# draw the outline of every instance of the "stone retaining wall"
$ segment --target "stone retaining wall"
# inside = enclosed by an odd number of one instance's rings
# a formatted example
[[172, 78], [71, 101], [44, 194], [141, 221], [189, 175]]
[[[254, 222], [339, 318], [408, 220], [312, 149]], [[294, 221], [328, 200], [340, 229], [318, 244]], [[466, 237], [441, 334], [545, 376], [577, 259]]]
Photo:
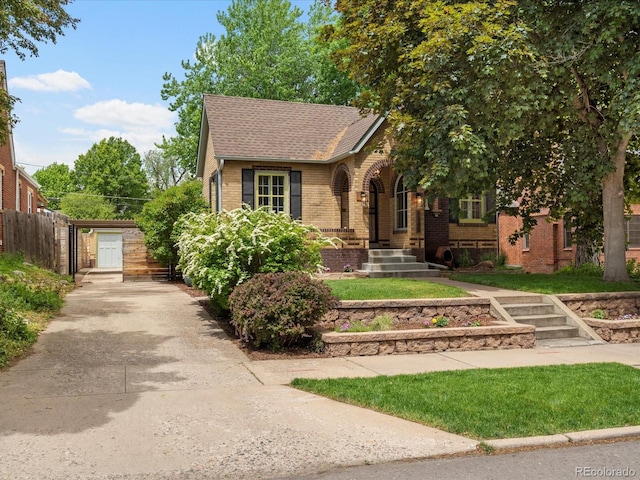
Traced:
[[348, 321], [361, 321], [366, 324], [377, 317], [387, 315], [391, 317], [396, 328], [402, 328], [402, 324], [412, 324], [421, 323], [438, 315], [443, 315], [453, 321], [470, 322], [481, 316], [491, 316], [491, 304], [489, 298], [465, 297], [466, 298], [443, 299], [384, 300], [352, 301], [341, 301], [339, 306], [326, 314], [318, 326], [323, 329], [334, 330]]
[[585, 323], [592, 327], [602, 339], [610, 343], [640, 343], [640, 320], [603, 320], [591, 318], [584, 318]]
[[430, 353], [444, 351], [461, 351], [480, 350], [533, 348], [535, 344], [535, 326], [520, 324], [505, 324], [501, 325], [482, 327], [445, 328], [414, 330], [398, 330], [379, 332], [363, 332], [359, 333], [341, 332], [330, 332], [322, 334], [322, 339], [325, 344], [325, 351], [331, 356], [351, 356], [419, 353]]
[[640, 313], [640, 292], [614, 292], [610, 293], [570, 294], [557, 295], [557, 298], [580, 317], [592, 317], [592, 312], [598, 308], [607, 312], [609, 318], [613, 318], [627, 314], [636, 314]]

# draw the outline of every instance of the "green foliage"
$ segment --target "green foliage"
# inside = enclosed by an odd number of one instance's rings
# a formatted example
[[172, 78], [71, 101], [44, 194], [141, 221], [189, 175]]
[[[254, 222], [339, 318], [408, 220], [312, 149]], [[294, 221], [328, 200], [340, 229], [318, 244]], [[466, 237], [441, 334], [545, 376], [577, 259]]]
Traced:
[[591, 314], [592, 318], [601, 319], [606, 319], [608, 315], [606, 311], [602, 309], [594, 309]]
[[108, 202], [115, 206], [118, 217], [123, 218], [133, 218], [133, 215], [141, 210], [148, 192], [148, 182], [142, 167], [140, 156], [131, 144], [121, 138], [110, 137], [95, 144], [84, 154], [79, 156], [74, 165], [77, 184], [81, 191], [91, 193], [103, 195]]
[[496, 268], [502, 268], [506, 267], [507, 257], [505, 253], [501, 252], [497, 254], [494, 252], [484, 254], [481, 258], [482, 261], [488, 261], [492, 263]]
[[178, 246], [180, 259], [179, 264], [183, 274], [191, 278], [195, 286], [207, 291], [217, 307], [226, 310], [227, 298], [235, 286], [247, 280], [258, 273], [272, 273], [290, 271], [314, 272], [321, 268], [322, 262], [320, 251], [323, 247], [334, 246], [332, 241], [324, 237], [316, 227], [302, 224], [291, 219], [288, 215], [274, 213], [265, 208], [253, 210], [246, 205], [240, 209], [207, 214], [186, 214], [179, 222]]
[[336, 331], [341, 332], [358, 332], [381, 331], [392, 330], [394, 326], [393, 323], [393, 319], [388, 315], [382, 315], [376, 317], [368, 323], [364, 323], [363, 321], [349, 321], [337, 326]]
[[309, 328], [319, 321], [328, 310], [337, 304], [337, 299], [331, 295], [330, 288], [321, 281], [312, 279], [309, 274], [301, 272], [283, 272], [279, 273], [258, 274], [235, 288], [229, 299], [229, 306], [231, 313], [231, 322], [240, 338], [257, 348], [265, 348], [276, 350], [295, 344], [304, 338]]
[[455, 260], [458, 267], [462, 268], [466, 268], [471, 266], [474, 265], [473, 259], [471, 257], [470, 253], [468, 249], [464, 249], [458, 256]]
[[106, 200], [100, 195], [88, 193], [70, 193], [61, 198], [60, 205], [60, 210], [73, 219], [96, 219], [107, 220], [116, 218], [116, 207], [111, 203]]
[[143, 168], [146, 174], [151, 190], [155, 192], [162, 192], [173, 186], [180, 184], [185, 177], [186, 173], [185, 169], [180, 166], [176, 157], [171, 156], [167, 156], [160, 150], [152, 150], [145, 153], [142, 160], [143, 164]]
[[36, 340], [38, 332], [44, 328], [45, 320], [60, 310], [63, 296], [74, 287], [71, 279], [62, 277], [49, 271], [24, 262], [22, 255], [0, 254], [0, 366], [6, 365], [9, 360], [24, 353]]
[[635, 279], [639, 279], [640, 277], [640, 263], [635, 259], [629, 259], [627, 262], [627, 272], [630, 278]]
[[637, 53], [637, 33], [640, 22], [640, 2], [605, 0], [582, 2], [519, 0], [471, 0], [451, 2], [424, 0], [381, 2], [374, 0], [338, 0], [336, 7], [343, 17], [328, 38], [346, 43], [334, 56], [338, 66], [368, 88], [358, 98], [360, 107], [387, 115], [396, 142], [394, 168], [403, 175], [408, 188], [423, 187], [429, 197], [460, 197], [497, 188], [497, 207], [523, 218], [523, 232], [528, 232], [535, 223], [535, 214], [546, 207], [553, 218], [562, 218], [569, 212], [578, 243], [601, 243], [604, 232], [605, 280], [627, 281], [624, 265], [624, 199], [617, 193], [622, 191], [628, 151], [638, 151], [637, 133], [640, 128], [640, 57]]
[[145, 204], [142, 211], [136, 218], [136, 223], [144, 234], [144, 241], [152, 256], [162, 264], [177, 264], [179, 259], [177, 244], [179, 232], [176, 225], [180, 217], [187, 213], [200, 213], [208, 210], [208, 205], [202, 194], [202, 182], [194, 180], [172, 187], [161, 193], [153, 200]]
[[603, 268], [599, 265], [592, 263], [585, 263], [579, 266], [569, 265], [561, 268], [553, 274], [560, 275], [590, 276], [597, 277], [601, 277], [603, 273]]
[[430, 327], [430, 326], [443, 328], [448, 326], [449, 322], [448, 318], [443, 315], [437, 315], [431, 319], [430, 324], [426, 324], [425, 326]]
[[182, 62], [184, 80], [179, 81], [172, 73], [165, 73], [163, 77], [162, 99], [171, 101], [169, 109], [178, 113], [177, 136], [164, 140], [159, 146], [168, 158], [176, 158], [181, 167], [194, 177], [202, 109], [202, 94], [217, 94], [278, 100], [346, 104], [356, 95], [357, 87], [347, 74], [337, 70], [328, 59], [329, 54], [345, 42], [320, 43], [319, 30], [324, 23], [337, 21], [329, 7], [319, 0], [312, 5], [307, 24], [302, 19], [302, 11], [287, 0], [235, 0], [225, 12], [219, 11], [216, 18], [226, 32], [217, 39], [211, 34], [200, 36], [196, 46], [194, 60], [186, 60]]
[[52, 210], [61, 210], [61, 198], [76, 190], [75, 179], [72, 171], [67, 164], [63, 164], [54, 163], [38, 170], [34, 173], [34, 177], [41, 187], [40, 192], [47, 198], [48, 202], [47, 207]]

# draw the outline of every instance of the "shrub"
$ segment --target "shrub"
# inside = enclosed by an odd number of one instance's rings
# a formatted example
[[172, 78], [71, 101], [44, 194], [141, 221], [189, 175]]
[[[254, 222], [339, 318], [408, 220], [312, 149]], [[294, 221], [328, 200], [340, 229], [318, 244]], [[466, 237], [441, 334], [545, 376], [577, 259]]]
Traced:
[[567, 275], [590, 276], [603, 276], [603, 267], [599, 265], [592, 263], [585, 263], [577, 267], [572, 265], [563, 267], [556, 271], [555, 274]]
[[363, 332], [378, 331], [393, 330], [393, 319], [388, 315], [382, 315], [373, 319], [370, 323], [366, 324], [361, 321], [356, 320], [354, 321], [348, 321], [337, 327], [335, 331], [342, 332]]
[[332, 295], [329, 287], [321, 281], [313, 279], [308, 274], [300, 272], [259, 274], [235, 288], [229, 299], [229, 306], [231, 313], [231, 322], [239, 338], [257, 348], [265, 348], [276, 350], [289, 346], [301, 341], [308, 334], [308, 329], [321, 319], [326, 312], [337, 304], [337, 298]]
[[172, 187], [161, 193], [151, 201], [145, 204], [141, 212], [136, 218], [136, 224], [144, 234], [144, 241], [151, 255], [159, 262], [164, 265], [174, 265], [178, 263], [178, 249], [176, 245], [180, 231], [175, 226], [181, 216], [191, 212], [198, 213], [208, 211], [208, 206], [202, 194], [202, 185], [200, 181], [195, 180]]
[[464, 249], [460, 254], [457, 259], [457, 263], [458, 267], [463, 268], [471, 267], [474, 263], [470, 253], [468, 249]]
[[228, 307], [228, 297], [235, 287], [259, 273], [271, 273], [291, 271], [314, 272], [322, 268], [321, 249], [326, 246], [335, 246], [332, 240], [324, 237], [316, 227], [299, 223], [285, 214], [274, 213], [265, 208], [253, 210], [246, 205], [240, 209], [207, 214], [188, 214], [182, 217], [178, 227], [181, 231], [178, 241], [181, 268], [184, 275], [191, 278], [195, 286], [208, 292], [215, 306], [225, 311]]
[[4, 307], [0, 305], [0, 335], [8, 340], [15, 341], [35, 341], [36, 333], [29, 329], [27, 323], [12, 310]]

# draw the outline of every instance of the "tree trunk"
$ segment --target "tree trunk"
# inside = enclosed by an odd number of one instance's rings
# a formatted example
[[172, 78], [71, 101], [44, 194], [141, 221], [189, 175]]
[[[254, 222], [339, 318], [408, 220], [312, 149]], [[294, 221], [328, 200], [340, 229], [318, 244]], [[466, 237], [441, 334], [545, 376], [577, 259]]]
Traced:
[[619, 142], [613, 159], [615, 170], [605, 177], [602, 184], [603, 188], [602, 196], [603, 200], [604, 252], [604, 271], [603, 280], [609, 282], [621, 282], [630, 280], [627, 273], [625, 255], [626, 249], [625, 226], [624, 173], [627, 147], [632, 135], [628, 133]]
[[578, 238], [576, 244], [576, 251], [574, 261], [575, 266], [578, 267], [585, 264], [591, 264], [600, 265], [600, 261], [599, 250], [597, 246], [592, 242], [587, 239], [582, 239]]

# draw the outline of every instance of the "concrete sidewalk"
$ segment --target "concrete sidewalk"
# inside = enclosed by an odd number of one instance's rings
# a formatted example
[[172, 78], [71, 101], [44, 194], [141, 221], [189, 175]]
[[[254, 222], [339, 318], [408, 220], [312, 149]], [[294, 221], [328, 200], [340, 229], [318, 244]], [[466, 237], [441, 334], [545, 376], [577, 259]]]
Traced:
[[306, 474], [343, 466], [452, 454], [475, 450], [477, 441], [302, 392], [285, 386], [294, 377], [324, 378], [386, 375], [466, 368], [611, 361], [640, 366], [640, 345], [603, 345], [574, 348], [442, 353], [419, 355], [264, 361], [250, 361], [225, 335], [196, 302], [174, 285], [163, 283], [121, 283], [119, 273], [95, 271], [79, 279], [82, 285], [67, 297], [66, 306], [40, 338], [32, 355], [0, 373], [0, 448], [0, 478], [23, 479], [81, 479], [270, 478]]

